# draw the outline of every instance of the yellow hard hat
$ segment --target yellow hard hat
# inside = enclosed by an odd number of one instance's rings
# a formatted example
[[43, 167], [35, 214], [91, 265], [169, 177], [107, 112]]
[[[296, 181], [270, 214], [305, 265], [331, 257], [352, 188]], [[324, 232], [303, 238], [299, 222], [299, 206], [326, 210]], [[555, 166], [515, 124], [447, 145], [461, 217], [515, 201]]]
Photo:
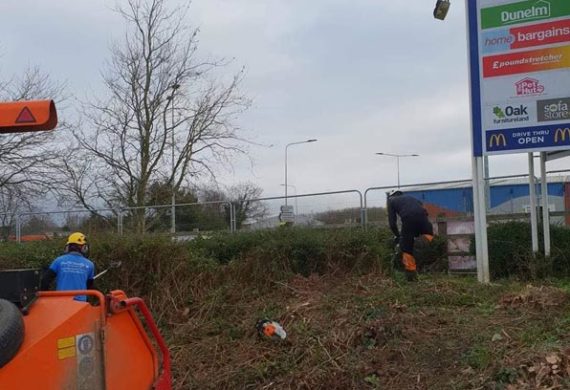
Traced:
[[86, 236], [82, 233], [78, 232], [74, 232], [76, 233], [73, 233], [68, 237], [67, 244], [72, 244], [83, 245], [87, 244]]

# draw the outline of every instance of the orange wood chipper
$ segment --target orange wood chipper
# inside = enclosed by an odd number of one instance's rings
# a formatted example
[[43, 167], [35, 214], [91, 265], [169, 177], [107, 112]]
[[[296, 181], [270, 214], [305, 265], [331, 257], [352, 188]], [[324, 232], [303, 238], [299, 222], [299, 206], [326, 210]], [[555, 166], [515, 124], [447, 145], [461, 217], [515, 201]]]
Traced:
[[[129, 298], [121, 291], [113, 291], [106, 296], [96, 290], [76, 291], [38, 292], [40, 271], [33, 270], [0, 271], [0, 390], [106, 390], [171, 389], [170, 357], [168, 349], [144, 301], [139, 298]], [[57, 112], [53, 100], [0, 102], [0, 134], [54, 130], [57, 124]], [[91, 303], [74, 300], [75, 295], [86, 295], [91, 297]]]
[[[139, 298], [128, 298], [123, 291], [113, 291], [105, 296], [97, 290], [73, 291], [37, 291], [39, 284], [39, 270], [13, 270], [0, 272], [0, 297], [6, 299], [0, 299], [0, 389], [11, 390], [60, 390], [64, 389], [93, 390], [122, 390], [153, 389], [162, 390], [171, 389], [171, 372], [169, 351], [144, 301]], [[90, 303], [72, 299], [78, 295], [88, 295]]]

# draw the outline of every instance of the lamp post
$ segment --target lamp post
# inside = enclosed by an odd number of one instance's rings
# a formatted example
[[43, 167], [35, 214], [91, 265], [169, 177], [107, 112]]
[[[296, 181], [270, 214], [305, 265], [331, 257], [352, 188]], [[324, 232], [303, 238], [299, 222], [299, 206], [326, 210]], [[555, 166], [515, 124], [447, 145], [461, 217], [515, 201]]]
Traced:
[[382, 153], [378, 152], [380, 153], [376, 153], [376, 155], [395, 157], [397, 162], [397, 185], [399, 189], [400, 187], [400, 158], [403, 157], [417, 157], [420, 155], [416, 154], [400, 154]]
[[288, 199], [288, 195], [287, 190], [288, 186], [287, 185], [288, 177], [287, 172], [288, 148], [293, 145], [316, 142], [318, 140], [316, 139], [310, 139], [308, 140], [295, 142], [287, 144], [285, 148], [285, 185], [284, 183], [285, 191], [285, 205], [287, 205]]
[[441, 20], [444, 20], [447, 15], [448, 12], [450, 7], [450, 1], [448, 0], [437, 0], [433, 13], [434, 18]]
[[175, 123], [174, 116], [175, 112], [174, 103], [174, 96], [176, 92], [180, 87], [179, 83], [175, 83], [171, 86], [172, 90], [172, 93], [170, 97], [172, 108], [171, 114], [172, 118], [171, 141], [172, 145], [171, 162], [172, 181], [171, 186], [171, 233], [174, 234], [176, 233], [176, 224], [175, 207], [176, 203], [175, 186]]

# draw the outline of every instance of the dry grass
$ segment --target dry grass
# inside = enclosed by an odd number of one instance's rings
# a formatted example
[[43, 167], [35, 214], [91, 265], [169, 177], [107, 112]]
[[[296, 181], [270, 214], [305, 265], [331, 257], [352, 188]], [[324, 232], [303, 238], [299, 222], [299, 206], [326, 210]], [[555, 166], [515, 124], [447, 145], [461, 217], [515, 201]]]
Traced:
[[[169, 340], [174, 361], [175, 389], [366, 389], [546, 389], [569, 388], [568, 356], [570, 323], [569, 306], [566, 292], [552, 286], [535, 287], [511, 282], [483, 288], [473, 280], [429, 277], [412, 286], [377, 274], [357, 276], [336, 269], [325, 275], [293, 276], [285, 280], [273, 279], [271, 273], [259, 280], [260, 265], [246, 261], [198, 273], [178, 268], [155, 270], [170, 288], [149, 294], [149, 299]], [[253, 326], [260, 317], [279, 321], [288, 332], [287, 341], [278, 343], [261, 339]]]

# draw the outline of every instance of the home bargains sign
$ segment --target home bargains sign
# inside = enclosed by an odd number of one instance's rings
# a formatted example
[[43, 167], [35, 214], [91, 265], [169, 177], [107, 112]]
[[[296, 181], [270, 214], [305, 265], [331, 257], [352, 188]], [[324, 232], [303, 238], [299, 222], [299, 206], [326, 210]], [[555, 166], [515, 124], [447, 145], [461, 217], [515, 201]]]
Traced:
[[570, 149], [570, 0], [466, 0], [468, 8], [473, 132], [473, 152], [475, 156], [493, 154]]

